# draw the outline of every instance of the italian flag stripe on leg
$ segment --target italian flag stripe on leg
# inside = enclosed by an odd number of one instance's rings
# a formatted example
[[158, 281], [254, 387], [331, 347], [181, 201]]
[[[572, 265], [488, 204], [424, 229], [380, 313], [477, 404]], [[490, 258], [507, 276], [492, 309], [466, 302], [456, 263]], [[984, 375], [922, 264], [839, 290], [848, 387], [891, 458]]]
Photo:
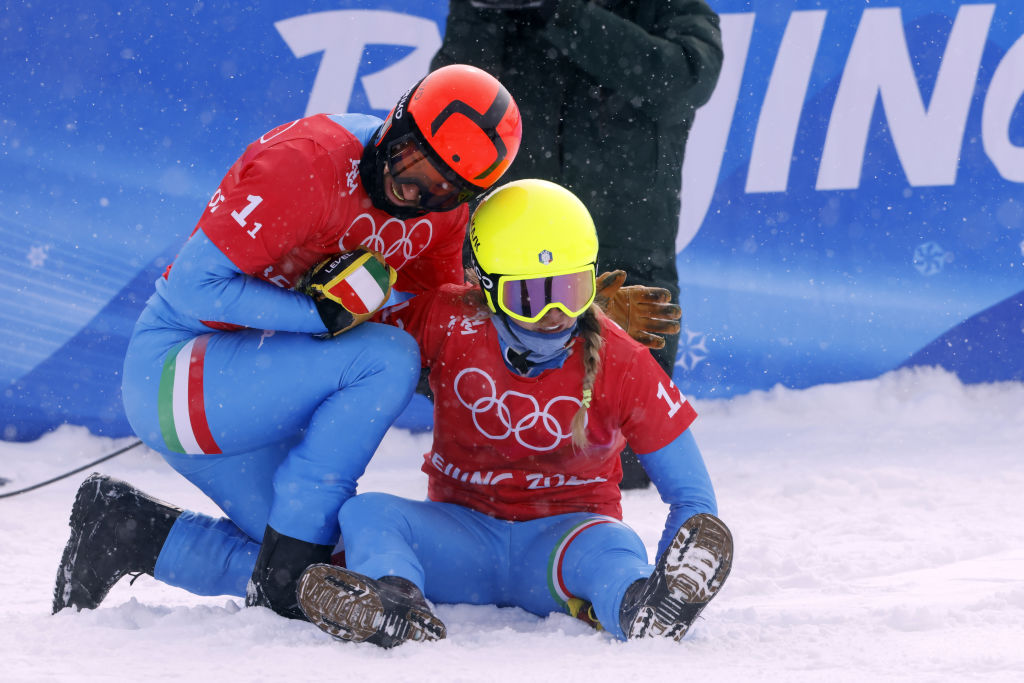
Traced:
[[367, 254], [345, 274], [343, 279], [331, 288], [331, 293], [339, 299], [346, 309], [355, 314], [366, 314], [379, 308], [384, 302], [389, 283], [389, 274], [387, 268], [371, 255]]
[[563, 574], [563, 561], [569, 546], [583, 531], [597, 525], [617, 521], [609, 517], [595, 517], [579, 524], [568, 531], [553, 550], [549, 559], [548, 586], [552, 596], [561, 606], [566, 607], [569, 600], [574, 597], [565, 585]]
[[173, 385], [175, 363], [178, 353], [186, 344], [181, 344], [172, 349], [165, 358], [159, 385], [158, 404], [159, 421], [162, 435], [167, 448], [171, 451], [179, 453], [185, 452], [178, 438], [174, 424], [173, 412], [170, 407]]
[[168, 449], [175, 452], [190, 454], [218, 454], [222, 452], [213, 437], [207, 421], [203, 392], [203, 375], [206, 347], [211, 335], [207, 334], [188, 341], [172, 349], [166, 357], [160, 381], [158, 406], [161, 431]]

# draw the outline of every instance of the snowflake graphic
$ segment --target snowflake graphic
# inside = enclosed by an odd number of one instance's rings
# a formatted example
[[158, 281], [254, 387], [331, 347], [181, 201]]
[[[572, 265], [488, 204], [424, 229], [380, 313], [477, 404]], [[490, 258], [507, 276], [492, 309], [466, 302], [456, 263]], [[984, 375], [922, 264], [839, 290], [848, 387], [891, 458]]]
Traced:
[[702, 332], [694, 332], [687, 328], [683, 332], [685, 339], [680, 340], [681, 351], [675, 364], [681, 367], [688, 371], [694, 370], [699, 362], [705, 359], [709, 356], [709, 352], [707, 348], [707, 335]]
[[47, 259], [49, 247], [47, 244], [42, 246], [35, 246], [31, 247], [27, 255], [27, 260], [32, 268], [41, 268]]
[[947, 251], [935, 242], [929, 241], [918, 246], [915, 250], [913, 256], [913, 265], [917, 271], [926, 276], [930, 276], [935, 275], [942, 271], [945, 265], [953, 261], [953, 253]]

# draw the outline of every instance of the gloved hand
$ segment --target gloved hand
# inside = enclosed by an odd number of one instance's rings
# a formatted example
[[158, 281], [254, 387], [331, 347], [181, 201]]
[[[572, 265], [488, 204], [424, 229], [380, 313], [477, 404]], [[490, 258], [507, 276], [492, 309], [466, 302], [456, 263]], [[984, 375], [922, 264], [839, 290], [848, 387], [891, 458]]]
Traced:
[[352, 251], [331, 256], [313, 267], [299, 282], [297, 289], [313, 298], [318, 312], [328, 331], [326, 337], [333, 337], [371, 318], [387, 302], [397, 275], [396, 271], [384, 262], [383, 257], [369, 250], [358, 248]]
[[661, 349], [666, 345], [662, 335], [677, 335], [680, 330], [681, 307], [670, 302], [671, 294], [667, 289], [638, 285], [622, 287], [626, 279], [626, 273], [620, 270], [600, 274], [597, 279], [597, 294], [595, 300], [612, 320], [626, 331], [632, 338], [651, 349]]

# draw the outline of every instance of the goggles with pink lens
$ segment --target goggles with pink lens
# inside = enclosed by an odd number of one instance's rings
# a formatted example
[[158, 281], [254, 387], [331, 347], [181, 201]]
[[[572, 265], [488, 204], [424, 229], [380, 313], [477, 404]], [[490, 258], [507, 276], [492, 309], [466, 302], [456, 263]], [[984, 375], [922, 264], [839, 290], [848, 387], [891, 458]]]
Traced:
[[498, 276], [496, 289], [497, 293], [496, 299], [497, 307], [512, 318], [524, 322], [533, 323], [539, 321], [546, 313], [554, 308], [558, 308], [570, 317], [578, 317], [593, 303], [596, 294], [595, 265], [591, 264], [583, 268], [572, 272], [541, 276]]

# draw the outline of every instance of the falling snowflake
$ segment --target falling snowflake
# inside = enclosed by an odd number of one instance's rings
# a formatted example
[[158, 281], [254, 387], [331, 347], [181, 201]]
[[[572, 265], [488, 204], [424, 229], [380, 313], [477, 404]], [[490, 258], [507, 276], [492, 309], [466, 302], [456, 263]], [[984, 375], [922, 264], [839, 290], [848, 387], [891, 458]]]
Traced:
[[681, 352], [678, 357], [676, 364], [688, 371], [694, 370], [698, 363], [708, 357], [709, 353], [707, 347], [707, 337], [705, 333], [692, 331], [687, 328], [683, 331], [686, 340], [680, 339]]
[[47, 258], [49, 246], [45, 245], [43, 246], [35, 246], [31, 247], [27, 255], [27, 260], [32, 268], [39, 268], [43, 266]]
[[916, 270], [926, 276], [931, 276], [941, 272], [945, 265], [953, 261], [953, 256], [952, 252], [948, 252], [935, 242], [929, 241], [918, 246], [915, 250], [913, 256], [913, 264]]

